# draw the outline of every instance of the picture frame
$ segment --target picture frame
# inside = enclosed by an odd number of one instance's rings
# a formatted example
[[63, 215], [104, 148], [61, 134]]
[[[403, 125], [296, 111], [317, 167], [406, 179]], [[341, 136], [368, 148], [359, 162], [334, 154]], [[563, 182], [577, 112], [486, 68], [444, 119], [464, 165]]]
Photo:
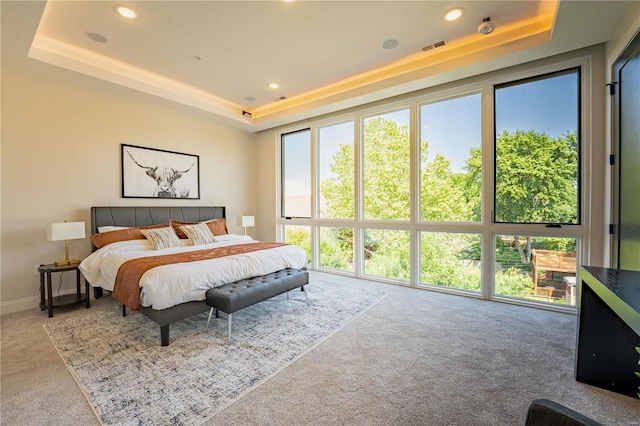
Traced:
[[121, 163], [122, 198], [153, 198], [200, 199], [199, 156], [190, 154], [125, 144], [121, 144]]

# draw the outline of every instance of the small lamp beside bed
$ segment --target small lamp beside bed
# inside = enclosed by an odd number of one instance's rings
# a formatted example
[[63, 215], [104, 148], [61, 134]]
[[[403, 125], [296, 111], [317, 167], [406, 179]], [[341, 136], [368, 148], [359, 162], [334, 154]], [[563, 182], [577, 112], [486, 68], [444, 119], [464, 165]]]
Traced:
[[241, 216], [241, 226], [244, 227], [244, 235], [247, 235], [247, 227], [253, 227], [254, 225], [254, 216]]
[[78, 264], [82, 261], [78, 259], [69, 259], [69, 240], [74, 239], [80, 239], [85, 238], [85, 222], [68, 222], [66, 221], [61, 223], [52, 223], [47, 229], [47, 237], [48, 241], [58, 241], [65, 240], [65, 260], [56, 261], [54, 265], [59, 266]]

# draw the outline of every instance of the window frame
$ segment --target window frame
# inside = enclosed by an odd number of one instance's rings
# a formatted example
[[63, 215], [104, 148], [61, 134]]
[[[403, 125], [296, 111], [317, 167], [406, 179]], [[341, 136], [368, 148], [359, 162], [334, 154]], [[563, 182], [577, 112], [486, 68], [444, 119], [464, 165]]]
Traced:
[[[309, 120], [274, 132], [276, 145], [280, 150], [280, 135], [311, 127], [312, 161], [312, 219], [301, 218], [285, 219], [278, 211], [275, 220], [277, 237], [282, 238], [282, 225], [312, 225], [312, 249], [314, 255], [309, 268], [337, 274], [415, 288], [425, 288], [420, 282], [420, 231], [477, 233], [482, 235], [481, 258], [481, 294], [464, 294], [468, 296], [564, 312], [575, 312], [575, 310], [511, 299], [495, 295], [495, 235], [507, 234], [546, 237], [573, 237], [577, 239], [578, 262], [589, 262], [593, 254], [600, 255], [600, 248], [591, 249], [590, 240], [601, 241], [600, 226], [591, 222], [592, 200], [601, 200], [599, 195], [590, 193], [592, 187], [598, 189], [600, 185], [587, 174], [587, 169], [599, 174], [606, 168], [590, 161], [593, 156], [605, 151], [601, 146], [592, 146], [592, 141], [598, 134], [592, 127], [590, 116], [595, 108], [594, 99], [599, 103], [605, 98], [589, 90], [602, 76], [592, 66], [592, 62], [597, 60], [599, 54], [595, 49], [590, 53], [578, 52], [558, 58], [550, 58], [464, 79], [460, 82], [426, 88], [418, 92], [340, 112], [327, 117]], [[493, 223], [495, 168], [495, 136], [494, 85], [502, 84], [565, 70], [571, 68], [580, 68], [579, 93], [579, 117], [580, 151], [578, 164], [580, 223], [559, 228], [548, 228], [541, 224]], [[482, 168], [481, 221], [472, 223], [458, 222], [425, 222], [419, 220], [419, 205], [415, 201], [419, 194], [419, 177], [420, 173], [418, 137], [419, 125], [418, 105], [461, 96], [479, 92], [482, 97]], [[362, 189], [362, 123], [365, 118], [399, 110], [410, 108], [411, 182], [411, 218], [407, 221], [364, 219], [361, 199]], [[319, 218], [317, 210], [317, 127], [354, 120], [355, 192], [355, 220]], [[365, 275], [363, 253], [365, 229], [410, 230], [410, 243], [411, 277], [409, 282]], [[318, 226], [352, 227], [354, 235], [354, 273], [319, 268], [319, 249]], [[444, 288], [428, 288], [437, 291], [455, 294], [460, 290]], [[281, 169], [281, 159], [278, 152], [277, 167]], [[281, 174], [278, 169], [276, 175], [279, 180]]]
[[[358, 222], [378, 225], [387, 223], [391, 225], [389, 229], [396, 229], [396, 226], [409, 224], [413, 221], [415, 200], [414, 184], [415, 142], [416, 138], [414, 129], [415, 127], [415, 100], [408, 100], [366, 110], [358, 115], [358, 126], [359, 130], [358, 149], [358, 159], [356, 173], [358, 180], [356, 183], [358, 189], [357, 193], [356, 212], [356, 217]], [[409, 218], [393, 219], [367, 218], [365, 214], [365, 206], [364, 197], [365, 189], [364, 185], [365, 175], [365, 134], [364, 129], [366, 120], [399, 112], [404, 110], [408, 111], [409, 119], [408, 129], [409, 133], [409, 204]]]
[[[315, 195], [316, 203], [315, 216], [318, 220], [327, 221], [335, 221], [340, 222], [349, 221], [353, 223], [358, 218], [357, 199], [359, 193], [358, 188], [358, 177], [357, 173], [358, 167], [358, 157], [359, 147], [358, 138], [359, 134], [357, 117], [344, 117], [338, 120], [325, 121], [316, 123], [313, 127], [313, 131], [314, 139], [312, 139], [312, 157], [316, 157], [312, 162], [316, 166], [317, 173], [312, 178], [312, 183], [315, 179]], [[320, 208], [321, 194], [321, 186], [322, 182], [320, 173], [321, 169], [321, 158], [320, 153], [322, 140], [321, 142], [320, 133], [322, 129], [346, 124], [350, 122], [353, 126], [353, 166], [354, 170], [353, 179], [354, 209], [353, 214], [353, 218], [345, 218], [325, 217], [321, 216]]]
[[[415, 206], [416, 210], [415, 217], [416, 222], [423, 225], [436, 224], [448, 225], [481, 226], [484, 221], [485, 213], [485, 197], [483, 196], [485, 188], [485, 180], [484, 172], [486, 165], [484, 144], [485, 136], [484, 113], [485, 113], [483, 104], [485, 99], [483, 87], [480, 85], [474, 85], [473, 89], [463, 88], [458, 91], [454, 91], [448, 90], [438, 96], [426, 98], [420, 98], [416, 100], [416, 134], [416, 162], [417, 169], [416, 174], [415, 191], [416, 195]], [[438, 103], [466, 97], [475, 95], [480, 95], [480, 140], [481, 160], [480, 205], [480, 221], [437, 221], [427, 220], [422, 217], [422, 194], [421, 181], [423, 171], [421, 157], [422, 129], [421, 130], [422, 110], [423, 105], [430, 105]]]
[[[583, 213], [583, 206], [582, 202], [583, 192], [583, 183], [582, 168], [584, 160], [583, 155], [584, 150], [582, 137], [583, 133], [583, 87], [584, 83], [583, 78], [583, 65], [575, 65], [570, 67], [517, 78], [505, 82], [492, 84], [493, 133], [492, 156], [493, 160], [492, 169], [493, 179], [491, 187], [492, 194], [491, 223], [501, 225], [539, 225], [549, 228], [574, 227], [582, 227]], [[496, 195], [497, 175], [498, 171], [497, 164], [497, 134], [496, 91], [502, 88], [514, 87], [518, 85], [532, 82], [545, 80], [550, 78], [573, 74], [575, 72], [577, 76], [577, 103], [578, 107], [577, 116], [577, 187], [576, 191], [577, 203], [577, 212], [576, 223], [536, 222], [496, 221], [496, 207], [497, 199]]]
[[283, 219], [312, 219], [313, 215], [314, 196], [313, 189], [313, 176], [310, 170], [309, 178], [311, 187], [309, 197], [309, 206], [310, 216], [289, 216], [285, 215], [286, 211], [285, 173], [285, 169], [284, 167], [286, 159], [285, 151], [285, 137], [305, 132], [309, 132], [309, 147], [310, 151], [309, 156], [311, 162], [313, 158], [313, 141], [311, 127], [307, 127], [301, 129], [280, 133], [280, 147], [279, 151], [280, 163], [279, 171], [280, 189], [280, 209], [279, 216]]

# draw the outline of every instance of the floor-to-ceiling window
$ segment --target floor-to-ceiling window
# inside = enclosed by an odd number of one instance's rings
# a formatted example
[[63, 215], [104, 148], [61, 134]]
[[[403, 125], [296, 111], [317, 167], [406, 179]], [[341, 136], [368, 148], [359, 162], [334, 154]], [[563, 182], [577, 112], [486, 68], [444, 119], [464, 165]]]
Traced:
[[367, 224], [362, 233], [363, 243], [363, 274], [374, 276], [410, 282], [410, 232], [406, 230], [390, 228], [384, 224], [389, 221], [398, 222], [408, 222], [411, 214], [411, 153], [409, 121], [410, 113], [409, 107], [364, 117], [361, 121], [362, 145], [361, 167], [362, 171], [362, 192], [361, 196], [362, 214], [362, 222]]
[[318, 148], [318, 173], [319, 189], [318, 198], [319, 202], [318, 217], [332, 219], [353, 219], [355, 214], [355, 203], [354, 146], [354, 123], [352, 119], [341, 123], [322, 126], [318, 128], [317, 144]]
[[363, 140], [362, 144], [363, 150], [362, 160], [363, 180], [363, 191], [362, 198], [364, 219], [387, 220], [409, 220], [411, 204], [410, 193], [410, 172], [411, 168], [409, 118], [410, 110], [406, 108], [400, 110], [364, 118], [362, 122]]
[[481, 267], [482, 235], [477, 233], [447, 232], [446, 228], [433, 226], [433, 224], [455, 224], [448, 230], [461, 231], [460, 224], [472, 224], [481, 222], [482, 204], [482, 93], [473, 93], [462, 96], [437, 100], [419, 105], [420, 177], [419, 181], [421, 230], [419, 239], [420, 247], [420, 284], [441, 286], [476, 292], [481, 292]]
[[[580, 68], [566, 70], [497, 85], [494, 90], [495, 128], [494, 148], [495, 158], [494, 202], [494, 223], [514, 225], [512, 233], [499, 235], [496, 239], [495, 282], [495, 295], [538, 300], [546, 302], [575, 304], [575, 299], [570, 297], [575, 283], [568, 279], [576, 274], [577, 238], [567, 238], [564, 229], [581, 224], [580, 195]], [[542, 225], [546, 231], [544, 236], [530, 235]]]
[[318, 202], [317, 219], [325, 221], [325, 225], [317, 227], [318, 251], [318, 268], [354, 273], [355, 269], [354, 254], [354, 242], [355, 196], [355, 123], [353, 119], [334, 123], [334, 122], [317, 126], [317, 139], [318, 189], [317, 196]]
[[281, 192], [281, 214], [285, 217], [298, 217], [311, 218], [311, 170], [310, 166], [311, 160], [311, 144], [310, 129], [298, 131], [282, 135], [281, 140], [281, 183], [282, 187]]
[[[582, 242], [589, 237], [582, 212], [585, 190], [581, 177], [581, 164], [586, 161], [581, 133], [583, 69], [584, 60], [575, 60], [572, 68], [550, 66], [536, 71], [478, 82], [457, 90], [451, 88], [363, 110], [308, 124], [308, 128], [281, 133], [281, 213], [279, 222], [283, 240], [305, 246], [313, 268], [412, 286], [467, 293], [479, 297], [559, 305], [575, 304], [575, 276]], [[306, 211], [292, 215], [292, 207], [302, 200]]]
[[[311, 173], [311, 133], [309, 128], [281, 135], [281, 216], [291, 218], [310, 219], [312, 206]], [[311, 263], [313, 254], [312, 248], [311, 227], [307, 225], [285, 225], [283, 229], [283, 240], [288, 243], [301, 246], [307, 253], [309, 263]]]

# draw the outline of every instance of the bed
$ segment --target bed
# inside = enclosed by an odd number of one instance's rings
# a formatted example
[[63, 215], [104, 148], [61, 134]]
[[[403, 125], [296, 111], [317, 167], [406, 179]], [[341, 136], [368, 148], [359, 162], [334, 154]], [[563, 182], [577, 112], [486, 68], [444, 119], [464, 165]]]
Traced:
[[[255, 252], [230, 255], [213, 259], [190, 261], [186, 263], [167, 261], [165, 265], [152, 268], [142, 274], [135, 288], [139, 288], [139, 305], [129, 309], [140, 312], [160, 326], [161, 344], [166, 347], [169, 343], [169, 324], [202, 313], [209, 309], [204, 300], [207, 289], [219, 286], [236, 280], [265, 275], [285, 268], [302, 269], [306, 268], [306, 254], [300, 247], [273, 243], [259, 243], [266, 245]], [[121, 241], [99, 248], [94, 245], [92, 254], [81, 263], [80, 269], [94, 289], [94, 296], [99, 299], [105, 290], [112, 291], [123, 304], [123, 316], [127, 311], [128, 299], [122, 299], [121, 292], [113, 292], [115, 283], [110, 277], [120, 273], [119, 266], [129, 259], [147, 256], [170, 257], [190, 256], [187, 252], [192, 253], [209, 250], [231, 250], [235, 248], [246, 251], [248, 246], [260, 244], [249, 237], [230, 234], [217, 236], [216, 243], [195, 247], [186, 239], [181, 240], [184, 247], [167, 248], [155, 251], [148, 240]], [[104, 227], [117, 227], [110, 229], [147, 227], [162, 224], [167, 224], [171, 221], [199, 223], [216, 219], [226, 219], [226, 208], [220, 206], [159, 207], [91, 207], [91, 234], [96, 234]], [[177, 290], [173, 283], [178, 283]]]

